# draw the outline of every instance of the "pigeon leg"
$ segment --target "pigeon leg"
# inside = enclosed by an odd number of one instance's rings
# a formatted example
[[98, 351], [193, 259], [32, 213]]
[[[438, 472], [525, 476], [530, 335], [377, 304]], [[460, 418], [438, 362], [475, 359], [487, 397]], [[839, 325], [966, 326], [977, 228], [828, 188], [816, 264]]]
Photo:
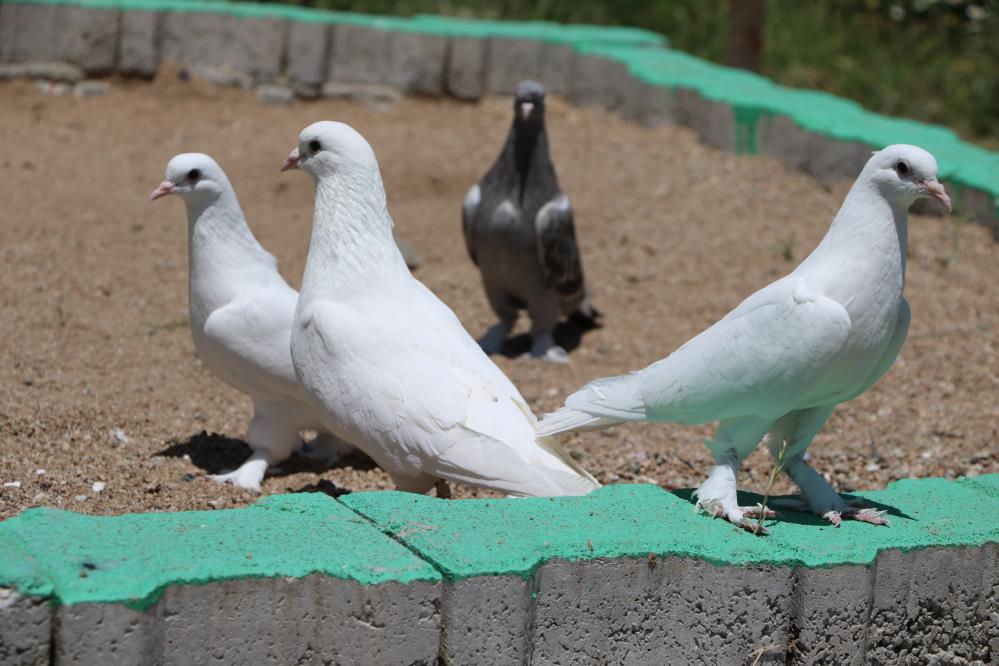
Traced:
[[355, 448], [328, 432], [319, 432], [316, 437], [304, 444], [300, 451], [301, 455], [307, 458], [319, 461], [328, 465], [332, 465], [352, 452]]
[[545, 333], [534, 338], [531, 351], [531, 356], [535, 358], [541, 358], [552, 363], [566, 364], [570, 361], [568, 353], [561, 347], [555, 343], [551, 333]]
[[256, 450], [240, 467], [229, 473], [209, 475], [210, 480], [221, 483], [229, 483], [235, 486], [256, 492], [261, 492], [261, 483], [266, 470], [270, 464], [267, 451], [263, 450]]
[[301, 442], [296, 426], [288, 423], [280, 416], [288, 409], [286, 404], [254, 403], [254, 415], [247, 429], [246, 440], [254, 453], [237, 469], [229, 473], [209, 476], [212, 480], [222, 483], [227, 483], [260, 493], [262, 479], [268, 467], [286, 460]]
[[[715, 517], [720, 517], [737, 526], [755, 533], [757, 525], [750, 520], [745, 508], [739, 506], [736, 491], [736, 473], [741, 462], [747, 457], [770, 427], [770, 422], [752, 417], [745, 417], [722, 421], [713, 438], [705, 441], [716, 462], [708, 477], [695, 492], [697, 508]], [[755, 513], [759, 510], [754, 507], [750, 513]], [[765, 528], [761, 533], [767, 534]]]
[[504, 313], [500, 315], [500, 321], [489, 329], [477, 342], [487, 355], [497, 354], [501, 352], [506, 340], [516, 321], [516, 314]]

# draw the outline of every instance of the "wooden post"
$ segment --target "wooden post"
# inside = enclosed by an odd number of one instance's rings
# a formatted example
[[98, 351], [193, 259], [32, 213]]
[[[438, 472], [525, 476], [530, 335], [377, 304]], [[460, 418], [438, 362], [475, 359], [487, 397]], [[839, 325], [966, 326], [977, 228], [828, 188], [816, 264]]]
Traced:
[[765, 0], [729, 0], [725, 54], [725, 61], [728, 65], [757, 72], [761, 71], [762, 65], [764, 6]]

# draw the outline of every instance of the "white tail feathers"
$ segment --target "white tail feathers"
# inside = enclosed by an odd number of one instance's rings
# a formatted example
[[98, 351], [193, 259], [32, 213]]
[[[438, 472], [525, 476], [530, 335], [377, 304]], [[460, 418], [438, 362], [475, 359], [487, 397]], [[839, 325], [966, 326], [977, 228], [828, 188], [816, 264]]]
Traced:
[[563, 407], [555, 412], [545, 415], [535, 428], [539, 437], [546, 437], [563, 433], [605, 429], [623, 421], [596, 416], [567, 407]]
[[641, 395], [639, 374], [634, 374], [595, 380], [567, 398], [565, 407], [545, 416], [537, 426], [536, 430], [539, 436], [548, 436], [561, 433], [604, 429], [627, 421], [646, 420], [646, 407]]

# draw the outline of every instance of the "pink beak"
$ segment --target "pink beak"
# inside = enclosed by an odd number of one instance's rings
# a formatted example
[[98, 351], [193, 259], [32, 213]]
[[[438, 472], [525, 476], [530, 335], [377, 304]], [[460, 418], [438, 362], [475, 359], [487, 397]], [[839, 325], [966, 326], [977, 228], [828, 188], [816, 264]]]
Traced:
[[945, 206], [949, 213], [952, 209], [952, 203], [943, 185], [937, 179], [924, 181], [923, 184], [928, 194]]
[[534, 108], [534, 104], [530, 102], [522, 102], [520, 105], [521, 115], [523, 121], [527, 121], [531, 114]]
[[282, 172], [293, 169], [299, 168], [300, 154], [298, 148], [294, 148], [289, 154], [280, 170]]
[[176, 188], [176, 184], [168, 180], [164, 180], [150, 195], [149, 200], [153, 201], [173, 193]]

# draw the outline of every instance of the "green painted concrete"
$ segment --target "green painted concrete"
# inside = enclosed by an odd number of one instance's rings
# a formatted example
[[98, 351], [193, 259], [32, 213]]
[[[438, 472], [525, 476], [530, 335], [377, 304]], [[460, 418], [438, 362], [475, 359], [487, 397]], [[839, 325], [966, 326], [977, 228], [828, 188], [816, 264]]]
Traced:
[[337, 12], [282, 5], [214, 0], [8, 0], [15, 2], [129, 10], [205, 12], [245, 17], [286, 19], [295, 21], [351, 24], [378, 29], [472, 38], [498, 37], [536, 40], [567, 45], [578, 51], [619, 61], [638, 79], [654, 85], [695, 90], [706, 98], [732, 105], [737, 130], [734, 151], [751, 154], [758, 152], [756, 122], [774, 115], [786, 116], [803, 128], [841, 141], [854, 141], [876, 148], [895, 143], [912, 143], [923, 147], [937, 156], [941, 178], [953, 184], [979, 189], [992, 196], [995, 214], [999, 218], [999, 154], [962, 141], [948, 128], [873, 113], [850, 101], [829, 94], [780, 86], [761, 76], [711, 63], [681, 52], [665, 49], [666, 38], [648, 31], [631, 28], [556, 24], [549, 22], [504, 22], [422, 15], [410, 18]]
[[115, 602], [142, 609], [154, 603], [167, 586], [260, 577], [299, 577], [319, 573], [368, 585], [389, 582], [440, 581], [438, 571], [326, 494], [302, 494], [271, 496], [248, 508], [214, 511], [136, 514], [107, 517], [92, 516], [51, 509], [33, 509], [0, 523], [0, 585], [16, 587], [21, 594], [51, 597], [57, 603]]
[[[830, 526], [815, 515], [787, 512], [777, 521], [766, 521], [773, 533], [764, 539], [696, 512], [689, 500], [689, 491], [667, 492], [653, 485], [613, 485], [579, 498], [558, 498], [452, 501], [395, 492], [356, 493], [340, 499], [429, 561], [450, 579], [502, 574], [529, 575], [540, 565], [552, 559], [580, 560], [623, 557], [672, 556], [698, 558], [720, 565], [770, 564], [815, 567], [873, 563], [878, 553], [890, 549], [910, 550], [931, 547], [976, 546], [999, 541], [999, 475], [958, 481], [939, 479], [905, 480], [891, 484], [886, 490], [858, 494], [874, 505], [888, 510], [892, 524], [888, 528], [847, 521], [839, 529]], [[746, 495], [743, 500], [747, 505], [759, 501], [759, 496]]]
[[[887, 509], [893, 524], [887, 528], [849, 521], [835, 529], [813, 515], [789, 512], [769, 524], [771, 536], [760, 538], [694, 511], [687, 491], [668, 492], [651, 485], [608, 485], [586, 497], [488, 500], [445, 500], [398, 492], [357, 493], [334, 500], [322, 494], [273, 495], [248, 508], [205, 512], [156, 513], [101, 517], [50, 509], [32, 509], [0, 524], [0, 585], [15, 587], [22, 594], [48, 597], [60, 604], [92, 602], [121, 603], [140, 610], [154, 604], [166, 587], [260, 577], [302, 577], [315, 572], [364, 584], [442, 580], [505, 574], [528, 576], [546, 561], [679, 556], [733, 566], [768, 564], [815, 567], [873, 563], [878, 553], [889, 549], [910, 550], [933, 547], [978, 546], [999, 540], [999, 474], [952, 481], [943, 479], [902, 480], [884, 490], [858, 494], [876, 506]], [[747, 494], [742, 501], [753, 504], [761, 498]]]

